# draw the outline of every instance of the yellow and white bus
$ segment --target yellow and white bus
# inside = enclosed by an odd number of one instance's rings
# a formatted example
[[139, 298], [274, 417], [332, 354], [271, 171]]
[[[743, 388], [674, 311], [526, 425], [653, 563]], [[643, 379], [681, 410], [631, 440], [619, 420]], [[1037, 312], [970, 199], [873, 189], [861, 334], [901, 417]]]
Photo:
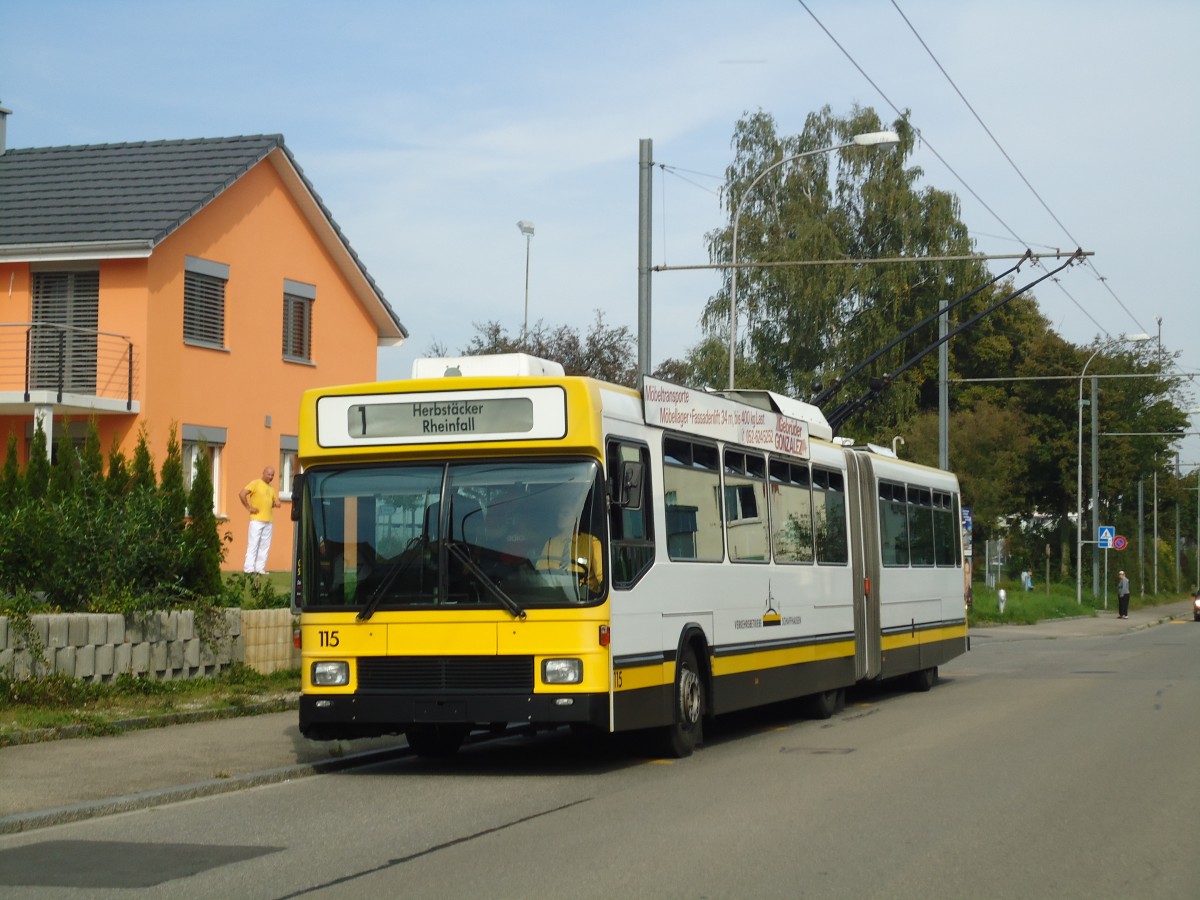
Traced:
[[471, 731], [517, 724], [590, 726], [605, 732], [655, 729], [668, 755], [691, 754], [707, 716], [803, 696], [822, 717], [837, 711], [848, 685], [905, 675], [921, 690], [935, 683], [938, 666], [967, 650], [959, 487], [953, 474], [897, 460], [888, 450], [835, 440], [819, 409], [769, 392], [708, 393], [646, 378], [641, 392], [583, 377], [567, 377], [556, 363], [512, 355], [416, 361], [412, 380], [309, 390], [303, 397], [292, 517], [297, 518], [295, 605], [300, 614], [303, 667], [299, 728], [310, 739], [340, 739], [402, 732], [419, 755], [453, 754]]

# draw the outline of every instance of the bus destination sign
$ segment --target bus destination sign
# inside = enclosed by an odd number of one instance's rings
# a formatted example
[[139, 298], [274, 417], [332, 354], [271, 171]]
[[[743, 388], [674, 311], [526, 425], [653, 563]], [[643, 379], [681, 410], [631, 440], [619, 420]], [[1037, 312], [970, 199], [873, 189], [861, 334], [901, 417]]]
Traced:
[[354, 404], [347, 409], [348, 429], [351, 437], [433, 437], [457, 435], [467, 436], [501, 433], [527, 433], [533, 429], [533, 406], [529, 398], [513, 398], [491, 399], [456, 399]]
[[533, 388], [520, 390], [473, 390], [440, 392], [327, 395], [317, 400], [318, 436], [322, 447], [345, 446], [494, 441], [532, 439], [560, 439], [566, 435], [565, 395], [560, 388]]

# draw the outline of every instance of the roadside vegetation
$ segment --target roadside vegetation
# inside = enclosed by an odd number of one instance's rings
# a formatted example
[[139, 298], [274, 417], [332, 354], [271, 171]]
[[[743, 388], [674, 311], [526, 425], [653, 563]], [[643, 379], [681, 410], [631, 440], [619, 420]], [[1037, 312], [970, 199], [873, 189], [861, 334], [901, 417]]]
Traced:
[[203, 719], [242, 716], [293, 708], [299, 692], [299, 670], [293, 670], [264, 675], [238, 664], [213, 677], [162, 681], [122, 674], [109, 683], [96, 683], [55, 674], [40, 678], [16, 680], [0, 676], [0, 746], [63, 737], [96, 736]]
[[[1092, 596], [1090, 586], [1083, 591], [1082, 603], [1077, 603], [1075, 583], [1052, 583], [1049, 588], [1043, 583], [1031, 591], [1022, 591], [1016, 582], [1002, 584], [1007, 596], [1003, 614], [999, 607], [999, 590], [980, 583], [973, 587], [973, 603], [968, 616], [968, 626], [999, 624], [1030, 624], [1053, 619], [1096, 615], [1104, 611], [1115, 611], [1117, 602], [1115, 588], [1109, 591], [1106, 608], [1104, 595]], [[1181, 594], [1167, 593], [1141, 595], [1136, 592], [1131, 596], [1130, 609], [1145, 608], [1175, 602], [1181, 598]]]

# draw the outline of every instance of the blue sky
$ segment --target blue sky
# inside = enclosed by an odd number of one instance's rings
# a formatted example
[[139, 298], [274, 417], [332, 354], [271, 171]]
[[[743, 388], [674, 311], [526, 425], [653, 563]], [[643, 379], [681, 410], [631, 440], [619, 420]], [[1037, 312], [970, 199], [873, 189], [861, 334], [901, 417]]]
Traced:
[[[1094, 268], [1076, 267], [1036, 290], [1043, 312], [1067, 339], [1085, 344], [1097, 334], [1158, 333], [1184, 372], [1200, 371], [1200, 309], [1190, 265], [1197, 232], [1200, 83], [1200, 4], [1184, 0], [1142, 2], [863, 0], [611, 0], [594, 4], [544, 0], [372, 0], [257, 2], [7, 0], [0, 68], [0, 103], [15, 111], [8, 123], [8, 146], [21, 147], [280, 132], [411, 334], [404, 348], [380, 351], [380, 377], [402, 377], [435, 340], [456, 353], [475, 334], [471, 324], [496, 318], [516, 333], [524, 315], [526, 243], [515, 222], [532, 221], [528, 318], [585, 329], [600, 308], [610, 324], [636, 327], [638, 141], [653, 138], [655, 161], [687, 171], [685, 176], [654, 174], [654, 263], [707, 263], [702, 235], [725, 220], [717, 195], [738, 116], [762, 108], [789, 134], [800, 130], [806, 114], [827, 104], [842, 115], [858, 102], [895, 117], [886, 101], [815, 22], [810, 9], [894, 104], [907, 109], [926, 140], [910, 162], [923, 168], [926, 184], [957, 193], [980, 253], [1082, 247], [1095, 252]], [[683, 354], [700, 336], [698, 317], [719, 282], [715, 272], [654, 274], [652, 361]], [[1026, 186], [912, 34], [897, 4], [1036, 192]], [[1183, 461], [1200, 463], [1200, 441], [1188, 441]]]

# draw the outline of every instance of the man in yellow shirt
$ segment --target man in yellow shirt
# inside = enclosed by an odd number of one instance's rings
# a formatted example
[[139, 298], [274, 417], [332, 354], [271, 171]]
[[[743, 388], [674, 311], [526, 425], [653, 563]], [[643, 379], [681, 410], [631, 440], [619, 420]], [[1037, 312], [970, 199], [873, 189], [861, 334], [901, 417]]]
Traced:
[[581, 585], [586, 583], [591, 592], [598, 592], [603, 582], [603, 565], [600, 541], [591, 534], [578, 530], [578, 517], [566, 503], [559, 506], [556, 515], [557, 533], [550, 538], [534, 561], [536, 568], [541, 571], [556, 572], [570, 572], [576, 574]]
[[266, 574], [266, 566], [272, 533], [273, 509], [281, 506], [281, 502], [277, 493], [271, 484], [275, 475], [275, 470], [271, 467], [266, 467], [263, 471], [261, 478], [251, 481], [238, 495], [243, 506], [250, 512], [251, 518], [249, 524], [246, 553], [244, 563], [244, 573]]

